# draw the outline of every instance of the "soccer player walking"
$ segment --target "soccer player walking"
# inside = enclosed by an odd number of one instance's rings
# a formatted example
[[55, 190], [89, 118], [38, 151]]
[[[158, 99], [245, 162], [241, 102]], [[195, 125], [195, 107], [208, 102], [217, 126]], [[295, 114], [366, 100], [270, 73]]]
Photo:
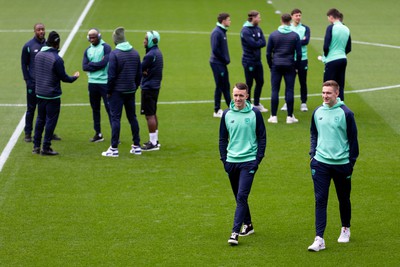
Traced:
[[248, 202], [248, 198], [250, 193], [254, 177], [259, 165], [264, 157], [267, 139], [265, 126], [263, 118], [259, 110], [251, 105], [250, 101], [248, 101], [248, 88], [246, 84], [242, 83], [237, 83], [233, 89], [233, 99], [229, 108], [224, 111], [221, 119], [219, 133], [219, 144], [220, 158], [228, 175], [233, 193], [236, 201], [236, 207], [232, 232], [230, 237], [227, 242], [232, 245], [238, 245], [238, 237], [253, 234], [254, 230]]
[[316, 236], [313, 244], [308, 247], [308, 251], [317, 251], [325, 249], [324, 233], [327, 221], [327, 206], [330, 182], [333, 178], [339, 203], [340, 216], [342, 227], [338, 242], [343, 243], [349, 242], [350, 238], [351, 202], [350, 203], [351, 181], [354, 166], [359, 153], [359, 149], [357, 135], [357, 127], [355, 121], [353, 112], [339, 99], [339, 86], [337, 82], [331, 80], [323, 83], [322, 94], [323, 104], [314, 110], [311, 121], [311, 144], [309, 153], [311, 158], [310, 164], [312, 177], [314, 185], [315, 201], [315, 218]]

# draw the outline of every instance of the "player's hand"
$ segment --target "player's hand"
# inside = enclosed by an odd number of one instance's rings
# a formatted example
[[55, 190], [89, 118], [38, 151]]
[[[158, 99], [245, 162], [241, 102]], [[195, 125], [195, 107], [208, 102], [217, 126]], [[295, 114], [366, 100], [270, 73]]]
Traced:
[[78, 71], [76, 71], [73, 76], [77, 78], [80, 76], [80, 72]]

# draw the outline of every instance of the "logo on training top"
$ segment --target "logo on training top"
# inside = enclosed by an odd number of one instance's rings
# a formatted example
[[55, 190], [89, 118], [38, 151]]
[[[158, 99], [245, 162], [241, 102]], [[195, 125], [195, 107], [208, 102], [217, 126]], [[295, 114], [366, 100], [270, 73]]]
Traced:
[[250, 118], [245, 118], [245, 123], [248, 124], [250, 123]]
[[339, 122], [339, 117], [337, 115], [334, 119], [335, 122]]

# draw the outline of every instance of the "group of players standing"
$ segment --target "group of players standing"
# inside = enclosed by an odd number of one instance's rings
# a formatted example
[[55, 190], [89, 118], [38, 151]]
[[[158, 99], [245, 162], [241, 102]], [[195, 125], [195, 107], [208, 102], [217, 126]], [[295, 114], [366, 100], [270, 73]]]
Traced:
[[[295, 9], [289, 14], [282, 14], [281, 19], [281, 26], [275, 31], [270, 34], [267, 42], [263, 32], [259, 26], [261, 19], [260, 13], [255, 10], [249, 11], [247, 20], [243, 25], [240, 35], [242, 48], [242, 63], [246, 83], [249, 89], [249, 100], [251, 100], [251, 92], [253, 81], [255, 81], [253, 105], [262, 112], [269, 112], [260, 102], [260, 98], [264, 81], [264, 72], [261, 57], [261, 49], [267, 46], [266, 57], [271, 75], [271, 115], [267, 122], [272, 123], [278, 123], [277, 112], [279, 101], [280, 85], [283, 77], [285, 84], [285, 103], [281, 109], [287, 111], [286, 123], [290, 124], [299, 122], [293, 113], [294, 99], [294, 89], [296, 74], [299, 78], [301, 97], [300, 110], [304, 112], [308, 111], [307, 102], [307, 75], [308, 65], [307, 46], [310, 40], [311, 33], [309, 27], [301, 23], [302, 13], [300, 9]], [[321, 59], [325, 64], [323, 80], [334, 80], [338, 82], [340, 89], [340, 98], [344, 100], [345, 73], [347, 62], [346, 54], [351, 51], [351, 41], [349, 29], [342, 23], [343, 17], [342, 13], [333, 8], [328, 10], [327, 14], [330, 24], [326, 30], [323, 48], [324, 55]], [[231, 23], [230, 14], [222, 13], [217, 16], [217, 25], [211, 34], [211, 52], [210, 63], [213, 73], [216, 86], [214, 96], [214, 117], [221, 117], [223, 111], [220, 106], [222, 94], [228, 107], [231, 100], [229, 76], [227, 66], [230, 62], [226, 32]]]
[[[88, 75], [88, 87], [90, 103], [92, 110], [95, 134], [89, 141], [94, 142], [100, 142], [104, 140], [101, 128], [101, 119], [100, 112], [102, 98], [107, 112], [111, 128], [111, 146], [101, 155], [109, 157], [119, 157], [118, 146], [120, 142], [120, 123], [123, 107], [130, 124], [133, 143], [130, 150], [131, 154], [139, 155], [144, 151], [152, 151], [161, 149], [158, 138], [157, 102], [162, 80], [163, 62], [163, 56], [158, 47], [160, 36], [158, 32], [154, 31], [147, 32], [143, 43], [146, 50], [146, 54], [141, 62], [139, 54], [126, 39], [124, 28], [119, 27], [111, 34], [115, 45], [114, 50], [103, 40], [100, 31], [95, 28], [90, 29], [86, 37], [90, 44], [83, 54], [82, 68]], [[22, 47], [21, 64], [24, 79], [26, 83], [27, 97], [27, 110], [25, 118], [25, 141], [34, 143], [33, 153], [53, 156], [59, 154], [51, 148], [51, 140], [62, 140], [54, 133], [60, 113], [61, 99], [61, 81], [71, 83], [77, 80], [81, 74], [77, 71], [72, 77], [66, 74], [63, 59], [58, 55], [60, 44], [60, 35], [53, 30], [45, 40], [45, 25], [37, 22], [34, 26], [34, 37]], [[141, 114], [145, 115], [149, 132], [149, 142], [140, 144], [139, 127], [135, 107], [135, 94], [140, 85], [141, 89]], [[33, 140], [32, 141], [33, 122], [36, 106], [38, 110]], [[43, 131], [45, 132], [42, 144]]]

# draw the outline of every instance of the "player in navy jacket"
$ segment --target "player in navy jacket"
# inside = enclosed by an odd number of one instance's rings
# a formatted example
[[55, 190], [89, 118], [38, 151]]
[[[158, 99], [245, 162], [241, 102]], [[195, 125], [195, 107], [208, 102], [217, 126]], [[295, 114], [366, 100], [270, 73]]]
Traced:
[[161, 83], [163, 75], [163, 67], [164, 65], [163, 56], [158, 46], [160, 41], [160, 34], [156, 31], [150, 31], [146, 33], [144, 41], [144, 46], [146, 49], [146, 54], [143, 59], [142, 63], [141, 100], [141, 114], [145, 114], [149, 133], [149, 141], [142, 146], [142, 151], [148, 151], [159, 150], [160, 146], [158, 140], [158, 127], [157, 106], [158, 98], [161, 86]]
[[[58, 51], [60, 43], [60, 37], [57, 32], [53, 31], [50, 33], [46, 44], [37, 55], [35, 59], [36, 94], [38, 107], [38, 115], [36, 119], [33, 154], [52, 155], [58, 155], [58, 152], [52, 150], [51, 145], [51, 141], [57, 124], [60, 111], [61, 101], [61, 81], [69, 83], [76, 81], [79, 76], [79, 72], [75, 72], [73, 76], [69, 76], [65, 71], [64, 62], [62, 58], [58, 55]], [[42, 135], [44, 128], [45, 132], [42, 150], [40, 150]]]
[[221, 104], [221, 96], [223, 93], [227, 106], [229, 106], [231, 101], [230, 90], [229, 74], [227, 66], [230, 62], [230, 59], [228, 47], [228, 42], [226, 34], [227, 30], [231, 23], [230, 15], [227, 13], [219, 13], [217, 20], [218, 20], [217, 25], [212, 32], [210, 37], [211, 45], [211, 49], [210, 64], [213, 74], [216, 87], [214, 93], [214, 117], [221, 117], [223, 111], [220, 106]]
[[135, 94], [141, 80], [141, 64], [139, 54], [125, 38], [124, 28], [118, 27], [113, 33], [113, 38], [116, 48], [111, 52], [109, 57], [108, 80], [108, 97], [112, 120], [112, 134], [111, 145], [108, 150], [102, 153], [103, 156], [112, 157], [119, 157], [118, 149], [120, 130], [120, 123], [123, 107], [125, 107], [125, 112], [131, 127], [132, 138], [133, 144], [130, 152], [137, 155], [141, 154], [139, 131], [139, 125], [137, 119], [135, 108]]
[[283, 76], [285, 83], [285, 98], [287, 105], [287, 123], [294, 123], [299, 121], [293, 116], [294, 94], [294, 89], [296, 70], [301, 59], [301, 45], [299, 35], [291, 30], [290, 25], [291, 17], [288, 13], [281, 16], [281, 26], [269, 36], [267, 50], [267, 60], [271, 73], [271, 87], [272, 91], [271, 96], [271, 115], [267, 122], [272, 123], [277, 123], [277, 112], [279, 101], [280, 84]]
[[248, 13], [248, 20], [244, 24], [240, 34], [243, 53], [242, 58], [242, 63], [244, 70], [245, 75], [246, 83], [249, 89], [249, 100], [251, 100], [251, 89], [253, 84], [253, 80], [255, 80], [254, 99], [254, 106], [262, 112], [266, 112], [268, 111], [260, 102], [260, 98], [264, 81], [264, 75], [263, 66], [261, 60], [261, 48], [266, 47], [266, 42], [265, 37], [261, 29], [258, 25], [261, 20], [260, 12], [253, 10]]
[[26, 88], [27, 108], [25, 118], [25, 142], [32, 142], [32, 135], [34, 115], [36, 108], [37, 103], [36, 99], [35, 88], [36, 87], [35, 80], [35, 58], [37, 54], [45, 44], [45, 28], [44, 24], [40, 23], [36, 23], [34, 26], [34, 37], [25, 44], [22, 49], [21, 58], [21, 66], [24, 80], [26, 84]]

